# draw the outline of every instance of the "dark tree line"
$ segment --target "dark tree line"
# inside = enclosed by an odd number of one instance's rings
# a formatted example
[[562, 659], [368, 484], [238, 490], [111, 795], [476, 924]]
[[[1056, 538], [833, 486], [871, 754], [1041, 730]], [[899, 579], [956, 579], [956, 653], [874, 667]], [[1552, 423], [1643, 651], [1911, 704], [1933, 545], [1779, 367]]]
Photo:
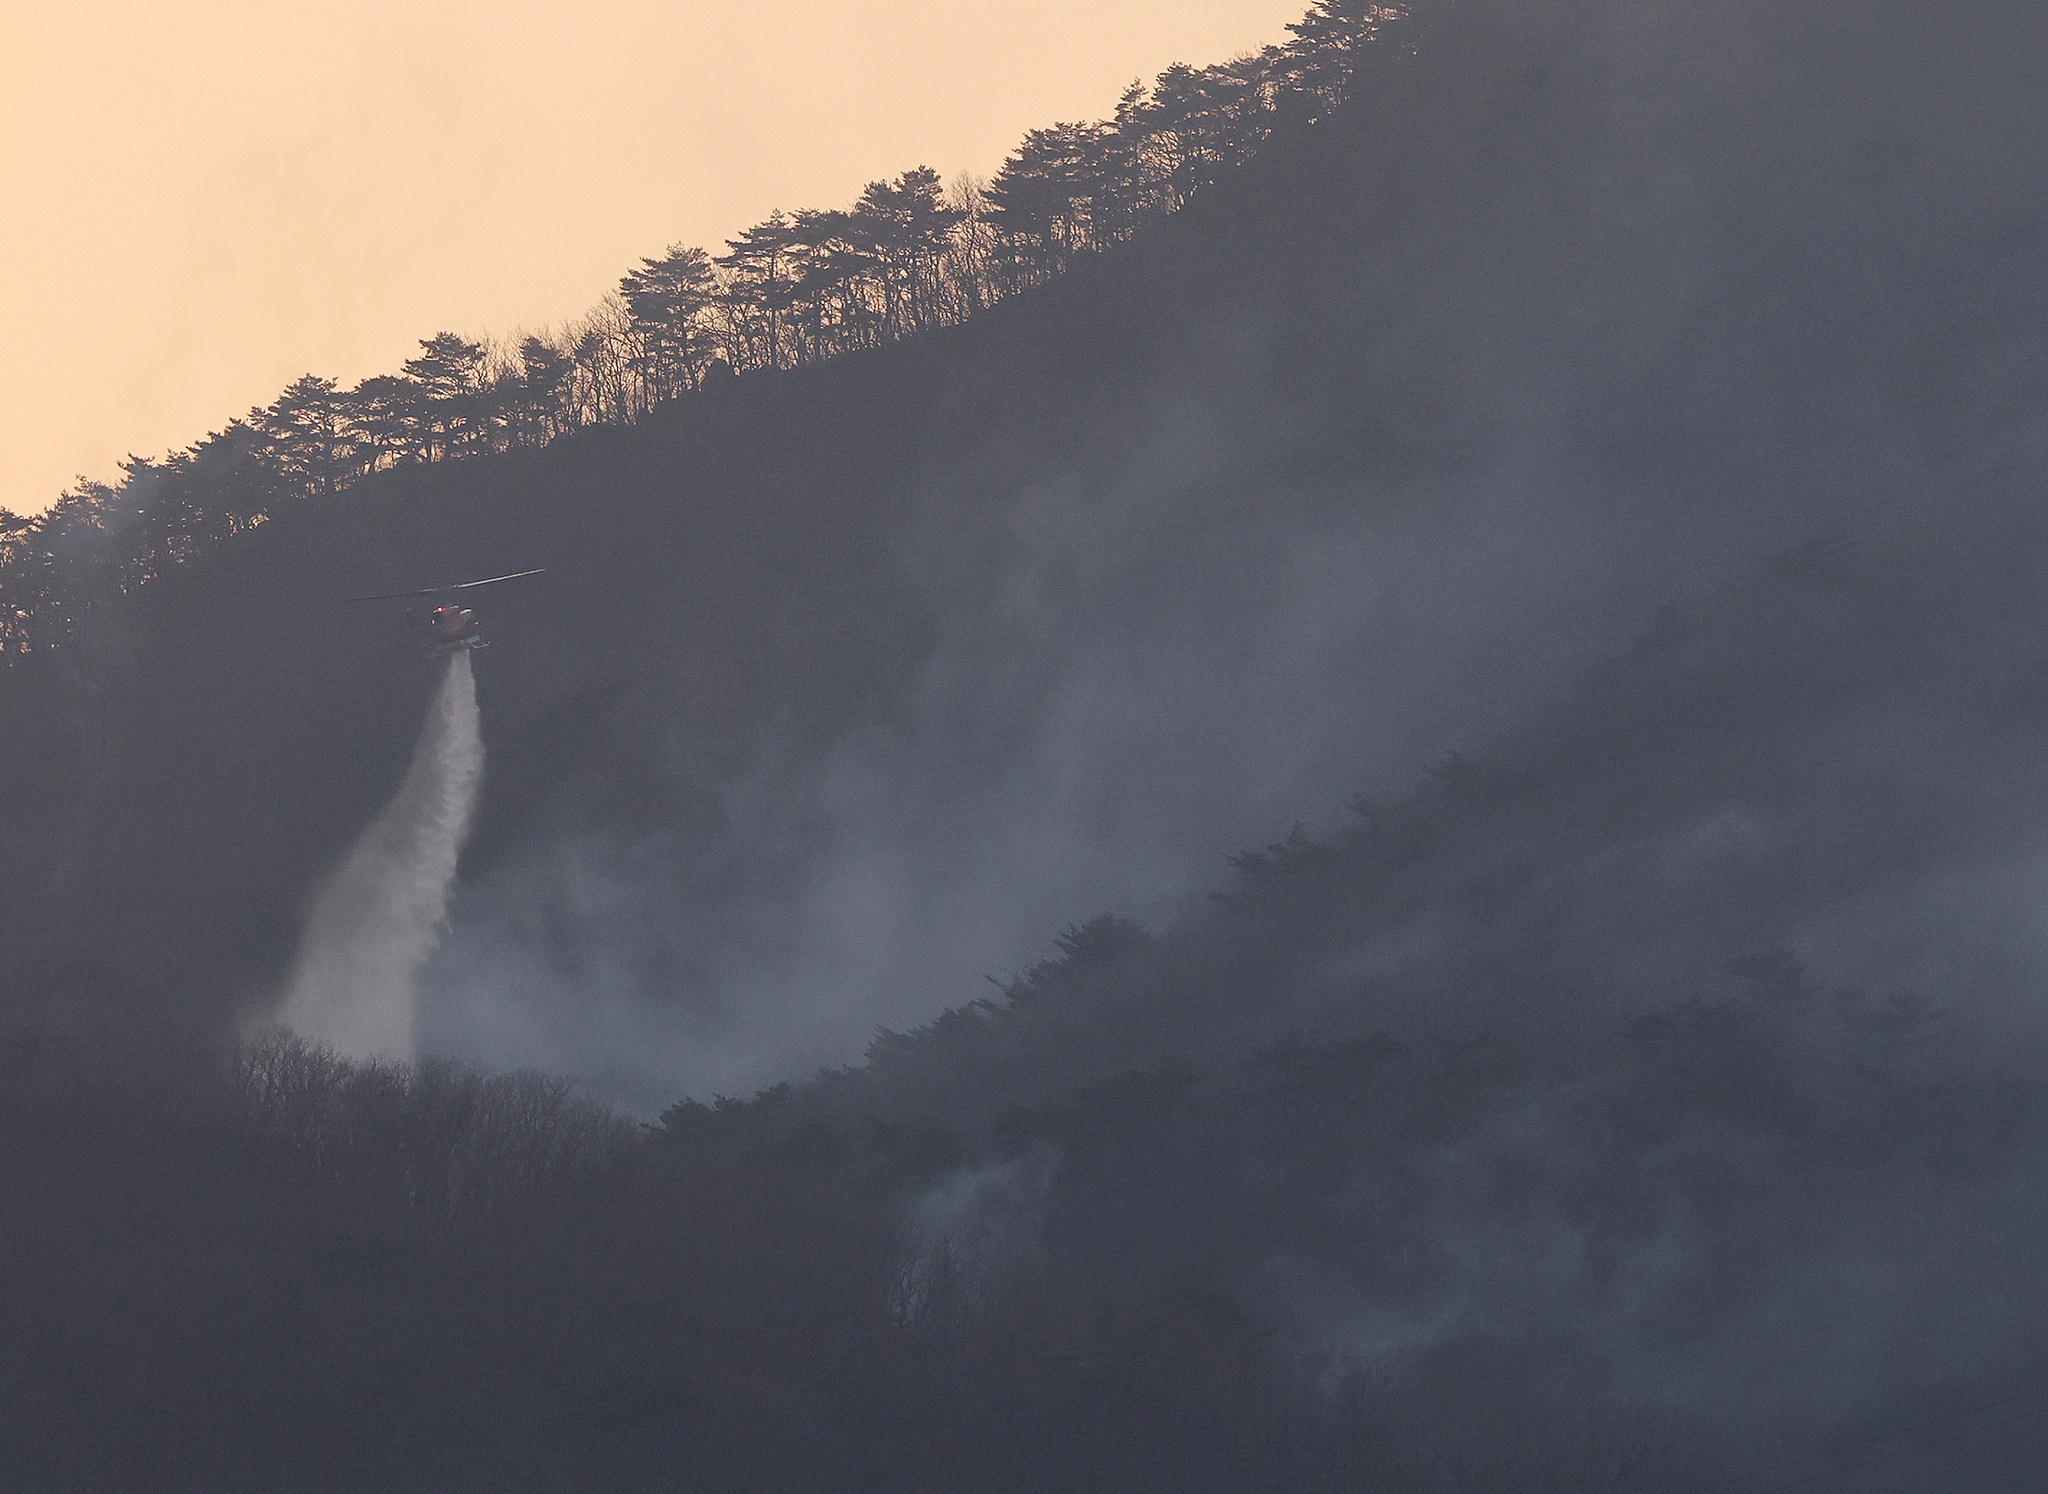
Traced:
[[39, 516], [0, 510], [0, 659], [30, 654], [73, 640], [91, 607], [140, 586], [190, 556], [263, 522], [280, 504], [331, 496], [382, 470], [542, 445], [585, 426], [633, 422], [664, 403], [741, 372], [787, 369], [900, 340], [964, 318], [1059, 275], [1077, 258], [1128, 239], [1249, 158], [1283, 115], [1312, 121], [1353, 93], [1361, 50], [1406, 13], [1402, 8], [1344, 0], [1316, 0], [1287, 43], [1205, 69], [1178, 64], [1125, 90], [1111, 119], [1031, 130], [990, 182], [966, 178], [948, 188], [929, 166], [870, 184], [849, 208], [775, 213], [727, 242], [724, 254], [677, 244], [624, 275], [617, 290], [571, 325], [505, 345], [438, 332], [397, 373], [370, 376], [351, 388], [308, 373], [270, 403], [162, 460], [130, 457], [117, 484], [82, 479]]

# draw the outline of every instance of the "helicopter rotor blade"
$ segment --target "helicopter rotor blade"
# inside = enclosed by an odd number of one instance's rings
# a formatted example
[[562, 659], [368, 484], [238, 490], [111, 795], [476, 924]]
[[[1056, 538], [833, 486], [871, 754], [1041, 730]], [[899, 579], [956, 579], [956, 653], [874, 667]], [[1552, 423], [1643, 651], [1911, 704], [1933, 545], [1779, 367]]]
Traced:
[[496, 583], [496, 582], [544, 573], [546, 568], [538, 568], [531, 570], [508, 574], [457, 584], [445, 589], [458, 590]]
[[501, 581], [544, 573], [546, 568], [537, 568], [532, 570], [508, 574], [467, 582], [400, 592], [353, 597], [344, 600], [348, 602], [360, 602], [427, 597], [495, 583]]
[[437, 595], [448, 589], [443, 587], [433, 587], [419, 590], [351, 597], [342, 600], [349, 602], [362, 602], [399, 599], [406, 599]]

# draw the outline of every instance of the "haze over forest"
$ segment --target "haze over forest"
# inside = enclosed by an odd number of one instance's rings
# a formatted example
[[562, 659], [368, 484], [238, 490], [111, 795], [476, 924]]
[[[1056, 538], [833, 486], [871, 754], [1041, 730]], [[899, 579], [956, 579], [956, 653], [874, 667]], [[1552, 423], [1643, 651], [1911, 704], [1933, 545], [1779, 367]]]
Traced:
[[[856, 198], [648, 255], [583, 323], [508, 347], [437, 333], [401, 369], [347, 387], [312, 374], [185, 450], [0, 523], [0, 893], [6, 900], [0, 1106], [10, 1285], [0, 1316], [0, 1451], [34, 1489], [2036, 1489], [2048, 1464], [2043, 1302], [2048, 833], [2041, 473], [2048, 422], [2047, 15], [2019, 3], [1693, 6], [1599, 0], [1320, 0], [1266, 51], [1134, 84], [1109, 118], [1035, 129], [985, 185], [893, 164]], [[440, 662], [398, 605], [345, 600], [539, 568], [473, 601], [492, 646]]]

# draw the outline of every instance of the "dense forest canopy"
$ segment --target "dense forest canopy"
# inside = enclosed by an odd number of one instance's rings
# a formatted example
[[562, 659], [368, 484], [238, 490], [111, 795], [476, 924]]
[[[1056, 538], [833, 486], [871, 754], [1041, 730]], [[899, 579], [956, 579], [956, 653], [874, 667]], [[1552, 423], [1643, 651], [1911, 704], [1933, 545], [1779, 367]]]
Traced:
[[[726, 246], [649, 257], [575, 339], [495, 351], [444, 335], [381, 386], [296, 385], [268, 412], [7, 529], [11, 657], [0, 675], [6, 1042], [0, 1050], [0, 1384], [0, 1458], [22, 1488], [163, 1489], [1611, 1490], [2040, 1488], [2048, 1021], [2048, 636], [2039, 625], [2048, 426], [2048, 121], [2038, 108], [2048, 17], [2038, 6], [1437, 0], [1405, 14], [1329, 0], [1260, 58], [1163, 74], [1102, 122], [1036, 131], [985, 190], [905, 172], [841, 213], [783, 213]], [[316, 888], [391, 800], [436, 684], [418, 640], [333, 598], [547, 565], [493, 602], [475, 685], [488, 767], [441, 942], [419, 977], [420, 1063], [353, 1061], [248, 1022], [272, 1013]]]
[[[0, 508], [0, 655], [21, 655], [60, 641], [94, 585], [127, 591], [196, 552], [264, 521], [279, 503], [332, 494], [380, 471], [541, 444], [592, 424], [629, 422], [717, 377], [797, 367], [949, 325], [1061, 273], [1076, 256], [1121, 243], [1251, 156], [1282, 115], [1311, 120], [1341, 103], [1351, 82], [1356, 50], [1402, 17], [1397, 7], [1317, 0], [1289, 44], [1204, 69], [1181, 64], [1125, 90], [1112, 119], [1031, 130], [989, 183], [964, 178], [949, 191], [929, 166], [870, 183], [850, 209], [777, 211], [711, 256], [702, 247], [674, 245], [622, 276], [617, 291], [570, 326], [503, 346], [440, 331], [394, 374], [375, 375], [346, 390], [313, 373], [296, 380], [274, 401], [163, 460], [129, 457], [118, 485], [82, 480], [42, 513], [25, 517]], [[104, 571], [95, 583], [72, 579], [74, 567]]]

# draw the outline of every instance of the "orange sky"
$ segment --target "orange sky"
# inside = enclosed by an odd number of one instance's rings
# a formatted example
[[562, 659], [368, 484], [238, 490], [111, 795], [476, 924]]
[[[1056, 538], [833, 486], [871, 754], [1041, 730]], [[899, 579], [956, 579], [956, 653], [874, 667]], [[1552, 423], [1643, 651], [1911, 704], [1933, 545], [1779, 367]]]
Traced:
[[364, 0], [319, 6], [299, 0], [75, 0], [0, 6], [0, 191], [8, 207], [0, 263], [9, 356], [0, 361], [0, 507], [39, 510], [78, 474], [109, 480], [121, 455], [182, 447], [309, 371], [352, 380], [396, 367], [419, 339], [444, 328], [473, 336], [542, 326], [580, 313], [639, 258], [677, 240], [711, 246], [777, 207], [844, 205], [867, 180], [920, 164], [990, 174], [1026, 127], [1108, 114], [1123, 83], [1179, 60], [1206, 64], [1278, 40], [1307, 0], [1039, 0], [1032, 5], [890, 0], [862, 7], [792, 0], [740, 5], [644, 0]]

